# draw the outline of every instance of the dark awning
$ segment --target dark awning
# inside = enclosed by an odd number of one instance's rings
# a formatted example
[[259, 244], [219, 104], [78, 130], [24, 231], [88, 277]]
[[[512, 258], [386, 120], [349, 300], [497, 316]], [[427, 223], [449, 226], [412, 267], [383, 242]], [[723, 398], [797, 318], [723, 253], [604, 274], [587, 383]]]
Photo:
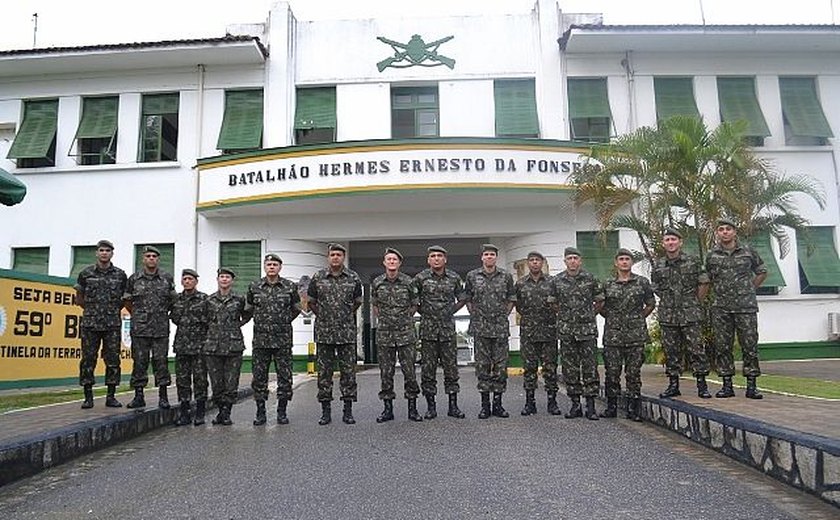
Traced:
[[11, 206], [20, 203], [24, 198], [26, 194], [26, 186], [11, 174], [0, 168], [0, 203], [7, 206]]

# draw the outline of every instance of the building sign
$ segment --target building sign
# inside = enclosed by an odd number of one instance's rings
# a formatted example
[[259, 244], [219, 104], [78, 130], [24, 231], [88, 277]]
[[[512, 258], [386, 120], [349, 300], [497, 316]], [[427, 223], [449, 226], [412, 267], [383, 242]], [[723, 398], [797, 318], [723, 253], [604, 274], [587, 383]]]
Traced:
[[387, 58], [377, 63], [378, 72], [382, 72], [387, 68], [406, 68], [416, 66], [433, 67], [442, 65], [454, 70], [455, 60], [438, 53], [438, 48], [443, 44], [453, 39], [451, 35], [426, 44], [420, 35], [414, 34], [406, 44], [382, 37], [377, 37], [378, 40], [390, 46], [394, 52], [393, 56]]

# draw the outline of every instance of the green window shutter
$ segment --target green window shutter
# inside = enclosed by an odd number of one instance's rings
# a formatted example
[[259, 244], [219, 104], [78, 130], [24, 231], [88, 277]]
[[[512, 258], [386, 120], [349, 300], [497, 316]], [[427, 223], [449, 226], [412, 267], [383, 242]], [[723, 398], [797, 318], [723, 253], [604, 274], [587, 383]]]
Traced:
[[778, 265], [776, 257], [771, 246], [771, 238], [769, 234], [762, 234], [751, 238], [749, 245], [756, 251], [763, 261], [767, 270], [768, 275], [761, 288], [774, 287], [785, 287], [786, 285], [784, 278]]
[[799, 266], [804, 274], [805, 282], [802, 287], [803, 292], [812, 287], [837, 288], [840, 284], [840, 259], [834, 241], [834, 227], [810, 227], [809, 232], [810, 239], [814, 249], [809, 255], [808, 250], [808, 242], [803, 234], [797, 234], [797, 242]]
[[725, 122], [733, 122], [741, 119], [749, 123], [746, 133], [747, 137], [766, 137], [771, 135], [760, 108], [755, 91], [754, 78], [730, 78], [718, 77], [717, 81], [721, 118]]
[[618, 232], [614, 231], [607, 232], [605, 236], [599, 232], [595, 231], [591, 232], [576, 232], [576, 246], [582, 254], [583, 267], [590, 272], [597, 278], [602, 281], [608, 280], [614, 276], [614, 256], [619, 246], [619, 241]]
[[234, 281], [234, 289], [237, 293], [244, 294], [247, 290], [248, 284], [261, 277], [261, 242], [257, 241], [247, 241], [243, 242], [220, 242], [220, 252], [219, 267], [226, 267], [232, 269], [236, 274]]
[[143, 256], [143, 248], [148, 245], [156, 247], [160, 252], [158, 268], [163, 271], [175, 276], [174, 269], [174, 244], [154, 244], [145, 243], [135, 245], [135, 271], [140, 272], [143, 268], [142, 260]]
[[58, 103], [57, 99], [47, 101], [29, 101], [25, 103], [24, 117], [19, 131], [7, 155], [7, 159], [40, 159], [47, 158], [52, 144], [56, 136]]
[[49, 272], [49, 247], [34, 247], [32, 248], [17, 248], [13, 249], [13, 265], [11, 269], [30, 273], [47, 275]]
[[70, 273], [71, 278], [76, 279], [79, 273], [86, 267], [96, 262], [97, 246], [93, 245], [88, 246], [72, 246], [72, 265]]
[[216, 148], [220, 150], [252, 150], [261, 148], [263, 128], [263, 90], [244, 90], [242, 91], [226, 91], [225, 96], [225, 107], [223, 120]]
[[82, 117], [75, 137], [76, 139], [93, 138], [112, 138], [117, 131], [118, 97], [106, 97], [104, 98], [86, 98], [83, 102], [83, 106]]
[[496, 136], [539, 137], [539, 129], [535, 95], [535, 83], [531, 78], [524, 80], [498, 80], [494, 82], [494, 90], [496, 129]]
[[657, 120], [661, 121], [677, 115], [691, 117], [700, 117], [695, 101], [693, 89], [693, 78], [686, 78], [656, 77], [654, 80], [655, 102], [656, 106]]
[[610, 118], [611, 114], [609, 104], [607, 86], [607, 81], [605, 78], [583, 79], [579, 79], [569, 78], [568, 83], [569, 113], [570, 119], [589, 118]]
[[179, 105], [179, 93], [171, 93], [169, 94], [158, 94], [144, 95], [142, 99], [142, 112], [143, 116], [178, 113]]
[[336, 92], [334, 87], [322, 87], [320, 88], [302, 88], [297, 90], [297, 99], [295, 119], [295, 130], [303, 130], [318, 128], [336, 128]]
[[829, 138], [834, 137], [823, 111], [818, 98], [814, 79], [809, 77], [788, 77], [779, 79], [782, 109], [784, 116], [789, 123], [792, 134], [796, 136]]

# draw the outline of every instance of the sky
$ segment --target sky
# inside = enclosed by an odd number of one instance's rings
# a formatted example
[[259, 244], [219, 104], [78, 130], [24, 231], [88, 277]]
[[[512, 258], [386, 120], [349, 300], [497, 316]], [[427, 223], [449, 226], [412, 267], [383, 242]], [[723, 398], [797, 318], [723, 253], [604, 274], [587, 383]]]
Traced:
[[[33, 48], [33, 35], [38, 47], [70, 46], [224, 36], [228, 24], [264, 22], [274, 0], [0, 0], [0, 50]], [[840, 22], [840, 0], [675, 0], [559, 0], [563, 12], [601, 12], [606, 24], [702, 24], [704, 19], [706, 24], [831, 24]], [[300, 19], [386, 17], [529, 10], [537, 0], [291, 0], [293, 12]], [[33, 13], [37, 14], [37, 31], [34, 31]]]

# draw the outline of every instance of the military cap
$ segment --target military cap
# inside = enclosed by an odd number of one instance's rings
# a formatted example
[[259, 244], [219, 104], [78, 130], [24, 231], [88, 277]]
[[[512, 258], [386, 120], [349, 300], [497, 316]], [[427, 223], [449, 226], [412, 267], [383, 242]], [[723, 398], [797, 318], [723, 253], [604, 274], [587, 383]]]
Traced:
[[542, 260], [546, 260], [543, 254], [538, 251], [532, 251], [528, 253], [527, 258], [528, 259], [534, 257], [538, 258]]
[[736, 224], [735, 223], [732, 219], [725, 217], [721, 217], [723, 218], [719, 218], [717, 222], [717, 226], [727, 225], [733, 227], [733, 228], [737, 228]]
[[107, 248], [113, 250], [114, 246], [112, 242], [108, 240], [99, 240], [97, 243], [97, 248]]
[[683, 237], [681, 233], [677, 230], [669, 227], [664, 230], [663, 236], [674, 236], [680, 239], [684, 238]]
[[482, 244], [482, 253], [485, 252], [489, 251], [493, 252], [498, 253], [499, 248], [495, 245], [490, 243], [484, 243], [486, 244]]
[[570, 246], [565, 248], [564, 253], [564, 257], [572, 255], [578, 256], [582, 256], [579, 250], [575, 247]]
[[224, 267], [222, 267], [217, 270], [217, 275], [226, 274], [230, 275], [230, 276], [235, 278], [236, 276], [235, 272], [232, 269]]
[[346, 248], [342, 245], [338, 243], [330, 243], [328, 247], [328, 251], [341, 251], [341, 252], [346, 254]]
[[158, 256], [160, 256], [160, 251], [156, 247], [149, 245], [147, 245], [143, 247], [143, 254], [152, 253]]
[[434, 252], [443, 253], [444, 255], [448, 254], [447, 250], [441, 246], [437, 245], [432, 245], [427, 248], [427, 253], [432, 253]]
[[631, 258], [632, 259], [633, 258], [633, 254], [629, 249], [625, 248], [619, 248], [616, 252], [615, 257], [616, 259], [622, 256], [627, 256]]
[[384, 255], [392, 254], [396, 255], [399, 259], [401, 261], [403, 261], [403, 256], [401, 252], [396, 249], [391, 247], [387, 247], [384, 252]]
[[269, 253], [265, 255], [264, 260], [265, 261], [275, 261], [281, 264], [283, 263], [281, 258], [277, 254], [273, 253]]
[[197, 279], [199, 276], [197, 272], [197, 271], [188, 268], [182, 270], [182, 277], [185, 276], [191, 276]]

